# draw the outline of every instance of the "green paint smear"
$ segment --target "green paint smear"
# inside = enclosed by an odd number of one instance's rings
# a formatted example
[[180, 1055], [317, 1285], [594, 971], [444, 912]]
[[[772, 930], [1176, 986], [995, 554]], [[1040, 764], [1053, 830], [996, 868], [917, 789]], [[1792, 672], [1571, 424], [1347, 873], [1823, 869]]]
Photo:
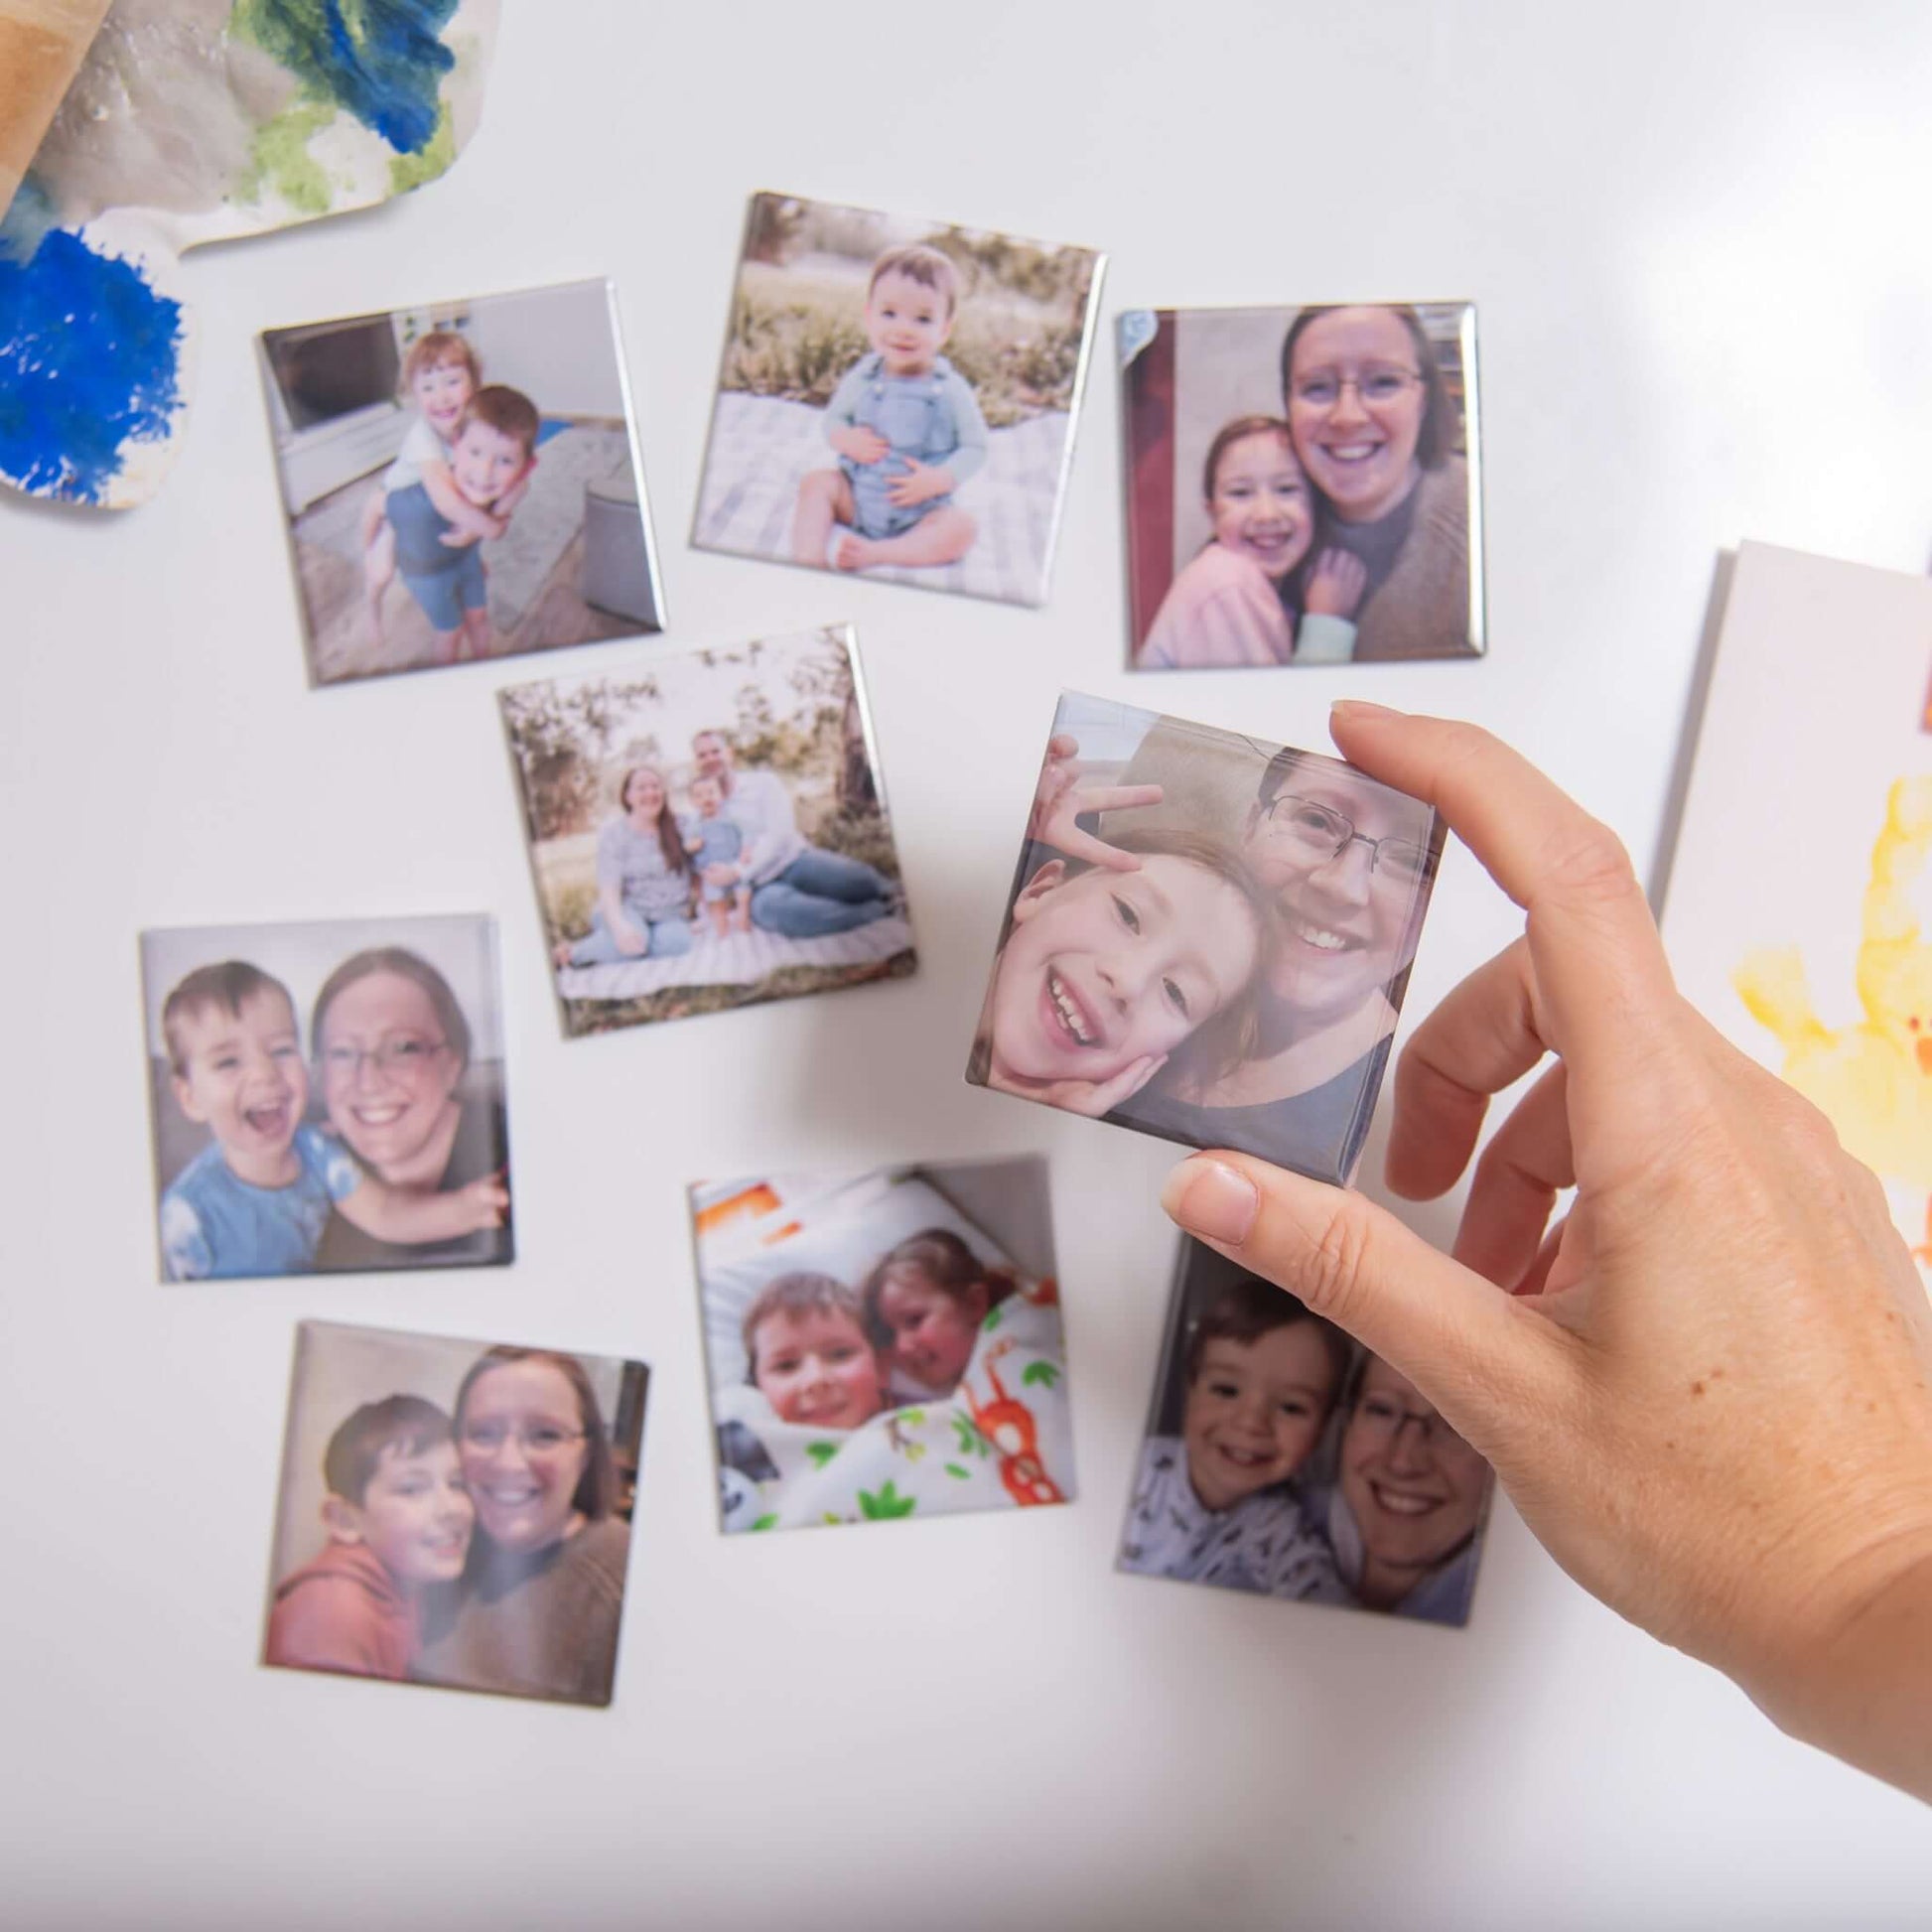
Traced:
[[454, 164], [456, 157], [453, 120], [449, 105], [446, 101], [440, 107], [436, 129], [430, 141], [419, 154], [395, 156], [390, 165], [391, 194], [401, 195], [439, 177]]
[[309, 216], [329, 213], [334, 202], [334, 191], [327, 173], [308, 151], [308, 141], [336, 119], [337, 110], [327, 102], [303, 102], [291, 107], [259, 130], [252, 148], [248, 168], [236, 190], [237, 199], [248, 205], [258, 205], [271, 190], [296, 210]]

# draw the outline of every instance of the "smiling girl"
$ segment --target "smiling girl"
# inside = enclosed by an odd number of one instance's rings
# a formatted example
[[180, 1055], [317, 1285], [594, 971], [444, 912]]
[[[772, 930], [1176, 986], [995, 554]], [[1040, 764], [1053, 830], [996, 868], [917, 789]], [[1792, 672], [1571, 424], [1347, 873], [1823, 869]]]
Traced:
[[1173, 580], [1135, 658], [1137, 669], [1161, 669], [1279, 665], [1294, 661], [1347, 662], [1354, 648], [1352, 615], [1364, 586], [1364, 567], [1344, 550], [1324, 550], [1310, 571], [1299, 624], [1290, 620], [1283, 589], [1311, 551], [1316, 524], [1316, 503], [1291, 442], [1289, 424], [1280, 418], [1253, 415], [1224, 424], [1209, 447], [1202, 476], [1202, 494], [1213, 529], [1212, 538]]
[[965, 1374], [988, 1312], [1015, 1293], [1018, 1285], [1010, 1271], [982, 1264], [964, 1240], [950, 1230], [934, 1226], [898, 1243], [876, 1265], [861, 1289], [866, 1326], [894, 1378], [921, 1397], [950, 1395]]
[[1134, 869], [1054, 857], [1039, 865], [1017, 896], [991, 978], [967, 1077], [991, 1088], [1098, 1118], [1140, 1092], [1182, 1043], [1193, 1040], [1192, 1062], [1217, 1068], [1238, 1057], [1251, 985], [1261, 964], [1265, 909], [1259, 886], [1236, 851], [1194, 833], [1149, 831], [1118, 836], [1110, 844]]

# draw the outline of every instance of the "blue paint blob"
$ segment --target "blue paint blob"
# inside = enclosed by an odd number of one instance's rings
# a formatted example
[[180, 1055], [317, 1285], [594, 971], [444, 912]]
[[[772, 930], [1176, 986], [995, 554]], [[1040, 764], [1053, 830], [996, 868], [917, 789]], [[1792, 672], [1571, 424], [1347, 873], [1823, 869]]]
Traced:
[[[364, 0], [347, 10], [339, 0], [257, 0], [248, 23], [265, 48], [320, 94], [349, 112], [400, 153], [416, 154], [427, 146], [437, 129], [441, 77], [455, 66], [455, 56], [438, 38], [459, 0]], [[354, 13], [355, 29], [349, 28], [348, 11]]]
[[0, 258], [0, 474], [31, 493], [80, 502], [98, 502], [120, 468], [126, 443], [164, 440], [179, 402], [178, 373], [182, 337], [181, 305], [154, 291], [138, 264], [93, 252], [72, 230], [48, 231], [29, 265]]

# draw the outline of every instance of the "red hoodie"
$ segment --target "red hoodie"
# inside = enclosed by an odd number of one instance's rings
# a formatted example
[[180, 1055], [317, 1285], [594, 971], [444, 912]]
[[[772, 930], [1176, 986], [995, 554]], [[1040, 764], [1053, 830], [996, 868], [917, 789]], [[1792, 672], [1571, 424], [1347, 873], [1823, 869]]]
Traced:
[[267, 1664], [341, 1672], [403, 1680], [418, 1643], [418, 1612], [414, 1600], [400, 1592], [387, 1570], [364, 1545], [331, 1542], [317, 1559], [294, 1572], [277, 1586], [263, 1657]]

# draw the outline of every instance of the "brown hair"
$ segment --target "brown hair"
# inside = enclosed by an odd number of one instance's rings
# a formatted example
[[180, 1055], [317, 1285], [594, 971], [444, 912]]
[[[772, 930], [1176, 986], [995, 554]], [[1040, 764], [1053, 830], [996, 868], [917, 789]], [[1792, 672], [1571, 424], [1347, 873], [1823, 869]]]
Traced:
[[801, 1314], [816, 1311], [834, 1312], [848, 1315], [864, 1334], [866, 1323], [858, 1297], [842, 1282], [823, 1273], [796, 1271], [779, 1275], [766, 1284], [745, 1313], [741, 1331], [748, 1362], [747, 1381], [757, 1384], [756, 1328], [774, 1312]]
[[[1424, 470], [1440, 470], [1453, 449], [1456, 414], [1438, 360], [1417, 311], [1409, 305], [1366, 304], [1396, 318], [1411, 338], [1426, 395], [1416, 457]], [[1281, 378], [1285, 407], [1290, 401], [1294, 351], [1301, 335], [1316, 320], [1349, 305], [1333, 304], [1303, 309], [1297, 316], [1284, 341], [1281, 358]]]
[[406, 948], [390, 946], [366, 949], [342, 962], [328, 977], [315, 1000], [310, 1027], [312, 1056], [321, 1058], [325, 1018], [336, 997], [362, 979], [383, 971], [416, 984], [427, 996], [460, 1068], [468, 1069], [472, 1042], [469, 1024], [449, 984], [436, 968]]
[[[1173, 857], [1201, 867], [1234, 888], [1248, 903], [1257, 921], [1257, 963], [1242, 994], [1195, 1030], [1185, 1042], [1189, 1075], [1203, 1081], [1212, 1080], [1254, 1053], [1255, 1016], [1251, 995], [1273, 932], [1271, 900], [1239, 851], [1216, 838], [1183, 828], [1140, 828], [1107, 837], [1108, 845], [1137, 855]], [[966, 1079], [984, 1086], [991, 1070], [991, 1033], [977, 1035], [970, 1051]], [[1008, 906], [993, 969], [996, 976], [1015, 923], [1013, 910], [1024, 885]], [[1066, 877], [1050, 890], [1056, 890], [1095, 868], [1087, 861], [1066, 858]]]
[[664, 799], [654, 820], [660, 851], [668, 871], [689, 877], [691, 870], [691, 856], [686, 850], [670, 800], [670, 788], [660, 767], [647, 763], [639, 763], [625, 768], [619, 787], [618, 800], [620, 808], [627, 817], [629, 812], [628, 794], [633, 779], [646, 773], [657, 779]]
[[1284, 418], [1254, 414], [1235, 419], [1223, 425], [1211, 442], [1204, 461], [1202, 480], [1202, 499], [1211, 501], [1214, 493], [1216, 475], [1221, 460], [1232, 445], [1249, 437], [1264, 434], [1275, 434], [1286, 444], [1297, 471], [1301, 473], [1301, 463], [1294, 451], [1289, 425]]
[[893, 1336], [881, 1313], [880, 1303], [886, 1288], [894, 1281], [914, 1276], [963, 1306], [976, 1284], [985, 1287], [989, 1311], [1015, 1293], [1018, 1284], [1011, 1270], [984, 1265], [961, 1237], [947, 1228], [935, 1227], [920, 1232], [897, 1244], [874, 1266], [862, 1287], [860, 1298], [865, 1327], [877, 1347], [889, 1347]]
[[955, 264], [946, 254], [928, 245], [914, 243], [888, 248], [877, 257], [870, 272], [867, 291], [868, 303], [879, 281], [889, 274], [897, 274], [932, 290], [945, 300], [949, 317], [956, 313], [958, 300], [958, 274]]
[[460, 437], [475, 421], [520, 443], [526, 462], [533, 453], [541, 426], [539, 414], [533, 402], [519, 390], [499, 384], [479, 388], [471, 398], [458, 425], [456, 434]]
[[172, 1070], [178, 1077], [187, 1078], [186, 1049], [181, 1036], [182, 1025], [212, 1009], [238, 1019], [243, 1002], [265, 991], [280, 994], [294, 1016], [294, 1003], [285, 985], [249, 962], [228, 961], [199, 968], [187, 975], [168, 995], [161, 1013], [161, 1026]]
[[1219, 1338], [1247, 1347], [1272, 1331], [1305, 1323], [1313, 1323], [1333, 1371], [1334, 1393], [1339, 1391], [1350, 1368], [1351, 1344], [1341, 1330], [1311, 1311], [1289, 1292], [1249, 1276], [1225, 1286], [1189, 1328], [1184, 1361], [1186, 1385], [1191, 1386], [1199, 1376], [1208, 1343]]
[[453, 1440], [452, 1420], [438, 1406], [417, 1396], [397, 1394], [376, 1402], [363, 1404], [350, 1414], [332, 1435], [324, 1456], [323, 1473], [329, 1492], [358, 1507], [363, 1503], [367, 1487], [386, 1450], [410, 1457]]
[[485, 1350], [470, 1368], [459, 1387], [454, 1408], [454, 1434], [461, 1438], [468, 1404], [476, 1383], [494, 1368], [526, 1361], [551, 1366], [562, 1374], [573, 1390], [586, 1443], [586, 1463], [572, 1498], [572, 1507], [591, 1522], [611, 1516], [618, 1498], [618, 1478], [608, 1434], [594, 1389], [580, 1359], [572, 1355], [548, 1350], [495, 1346]]
[[483, 382], [480, 359], [467, 338], [454, 330], [434, 329], [418, 338], [409, 347], [402, 365], [400, 383], [405, 392], [411, 389], [417, 376], [425, 370], [460, 362], [467, 370], [474, 388]]

